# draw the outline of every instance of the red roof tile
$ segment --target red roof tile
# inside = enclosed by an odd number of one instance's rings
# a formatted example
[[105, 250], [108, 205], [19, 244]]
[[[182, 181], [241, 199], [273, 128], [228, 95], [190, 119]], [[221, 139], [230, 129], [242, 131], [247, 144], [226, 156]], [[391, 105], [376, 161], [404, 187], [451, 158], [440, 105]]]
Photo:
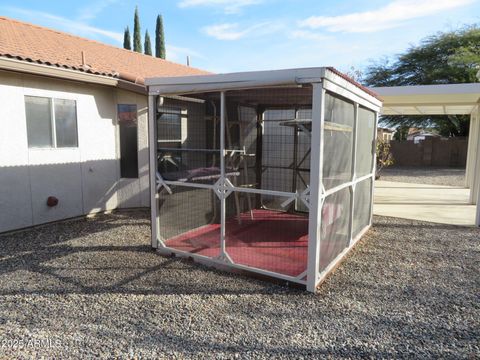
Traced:
[[[94, 74], [115, 77], [120, 77], [129, 81], [142, 83], [146, 77], [200, 75], [209, 74], [208, 72], [139, 53], [105, 44], [51, 29], [3, 17], [0, 17], [0, 56], [31, 62], [86, 72]], [[84, 65], [82, 58], [82, 51], [85, 61]]]

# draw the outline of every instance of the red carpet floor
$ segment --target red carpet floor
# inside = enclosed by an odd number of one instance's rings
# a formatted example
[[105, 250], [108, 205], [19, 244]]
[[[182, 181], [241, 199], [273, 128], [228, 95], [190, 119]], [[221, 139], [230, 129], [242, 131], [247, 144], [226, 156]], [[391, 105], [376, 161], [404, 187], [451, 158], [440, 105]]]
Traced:
[[[249, 213], [241, 213], [241, 225], [236, 217], [228, 219], [226, 225], [226, 251], [235, 263], [292, 276], [298, 276], [307, 269], [308, 224], [308, 217], [267, 210], [253, 210], [253, 221]], [[172, 248], [215, 258], [220, 252], [220, 224], [211, 224], [193, 230], [167, 240], [166, 245]]]

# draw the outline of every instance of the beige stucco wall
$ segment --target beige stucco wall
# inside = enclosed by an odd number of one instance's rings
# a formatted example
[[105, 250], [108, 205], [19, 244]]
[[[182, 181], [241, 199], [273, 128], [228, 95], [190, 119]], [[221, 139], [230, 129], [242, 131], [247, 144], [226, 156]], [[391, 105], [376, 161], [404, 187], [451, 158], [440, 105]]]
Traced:
[[[148, 207], [150, 202], [149, 195], [149, 164], [148, 141], [148, 96], [119, 89], [115, 89], [115, 104], [136, 104], [138, 113], [138, 155], [139, 179], [123, 179], [119, 178], [117, 189], [118, 207]], [[119, 129], [117, 125], [116, 133], [117, 135], [116, 139], [117, 158], [120, 159]]]
[[[108, 87], [0, 71], [0, 123], [2, 131], [0, 131], [0, 232], [6, 231], [120, 207], [149, 207], [148, 184], [147, 98], [143, 95]], [[51, 97], [75, 100], [77, 105], [78, 147], [65, 149], [28, 149], [27, 138], [24, 95]], [[138, 112], [138, 147], [139, 179], [120, 179], [119, 129], [116, 116], [117, 103], [137, 104]], [[56, 196], [59, 200], [59, 204], [52, 208], [46, 206], [47, 196]]]

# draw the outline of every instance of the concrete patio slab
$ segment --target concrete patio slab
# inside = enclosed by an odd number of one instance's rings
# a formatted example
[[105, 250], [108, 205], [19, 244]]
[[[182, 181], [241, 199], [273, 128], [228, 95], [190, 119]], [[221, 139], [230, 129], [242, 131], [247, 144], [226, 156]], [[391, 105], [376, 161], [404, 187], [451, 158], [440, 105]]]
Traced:
[[387, 216], [445, 224], [469, 226], [474, 226], [475, 222], [475, 216], [476, 206], [469, 203], [469, 189], [460, 187], [424, 184], [384, 181], [377, 181], [375, 187], [374, 214], [377, 215]]

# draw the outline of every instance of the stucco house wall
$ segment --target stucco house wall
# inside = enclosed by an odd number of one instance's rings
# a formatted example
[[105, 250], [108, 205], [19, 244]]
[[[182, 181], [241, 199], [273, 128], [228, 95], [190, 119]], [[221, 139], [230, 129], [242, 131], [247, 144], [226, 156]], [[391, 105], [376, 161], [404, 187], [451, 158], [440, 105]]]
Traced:
[[[6, 231], [116, 208], [141, 207], [149, 207], [149, 199], [147, 115], [147, 99], [145, 95], [110, 87], [10, 72], [0, 71], [0, 126], [0, 232]], [[78, 148], [37, 149], [28, 147], [25, 108], [25, 95], [75, 100], [77, 108]], [[137, 104], [138, 116], [138, 157], [139, 179], [120, 179], [119, 128], [117, 118], [117, 103]], [[50, 195], [59, 198], [58, 206], [48, 207], [45, 202]]]

